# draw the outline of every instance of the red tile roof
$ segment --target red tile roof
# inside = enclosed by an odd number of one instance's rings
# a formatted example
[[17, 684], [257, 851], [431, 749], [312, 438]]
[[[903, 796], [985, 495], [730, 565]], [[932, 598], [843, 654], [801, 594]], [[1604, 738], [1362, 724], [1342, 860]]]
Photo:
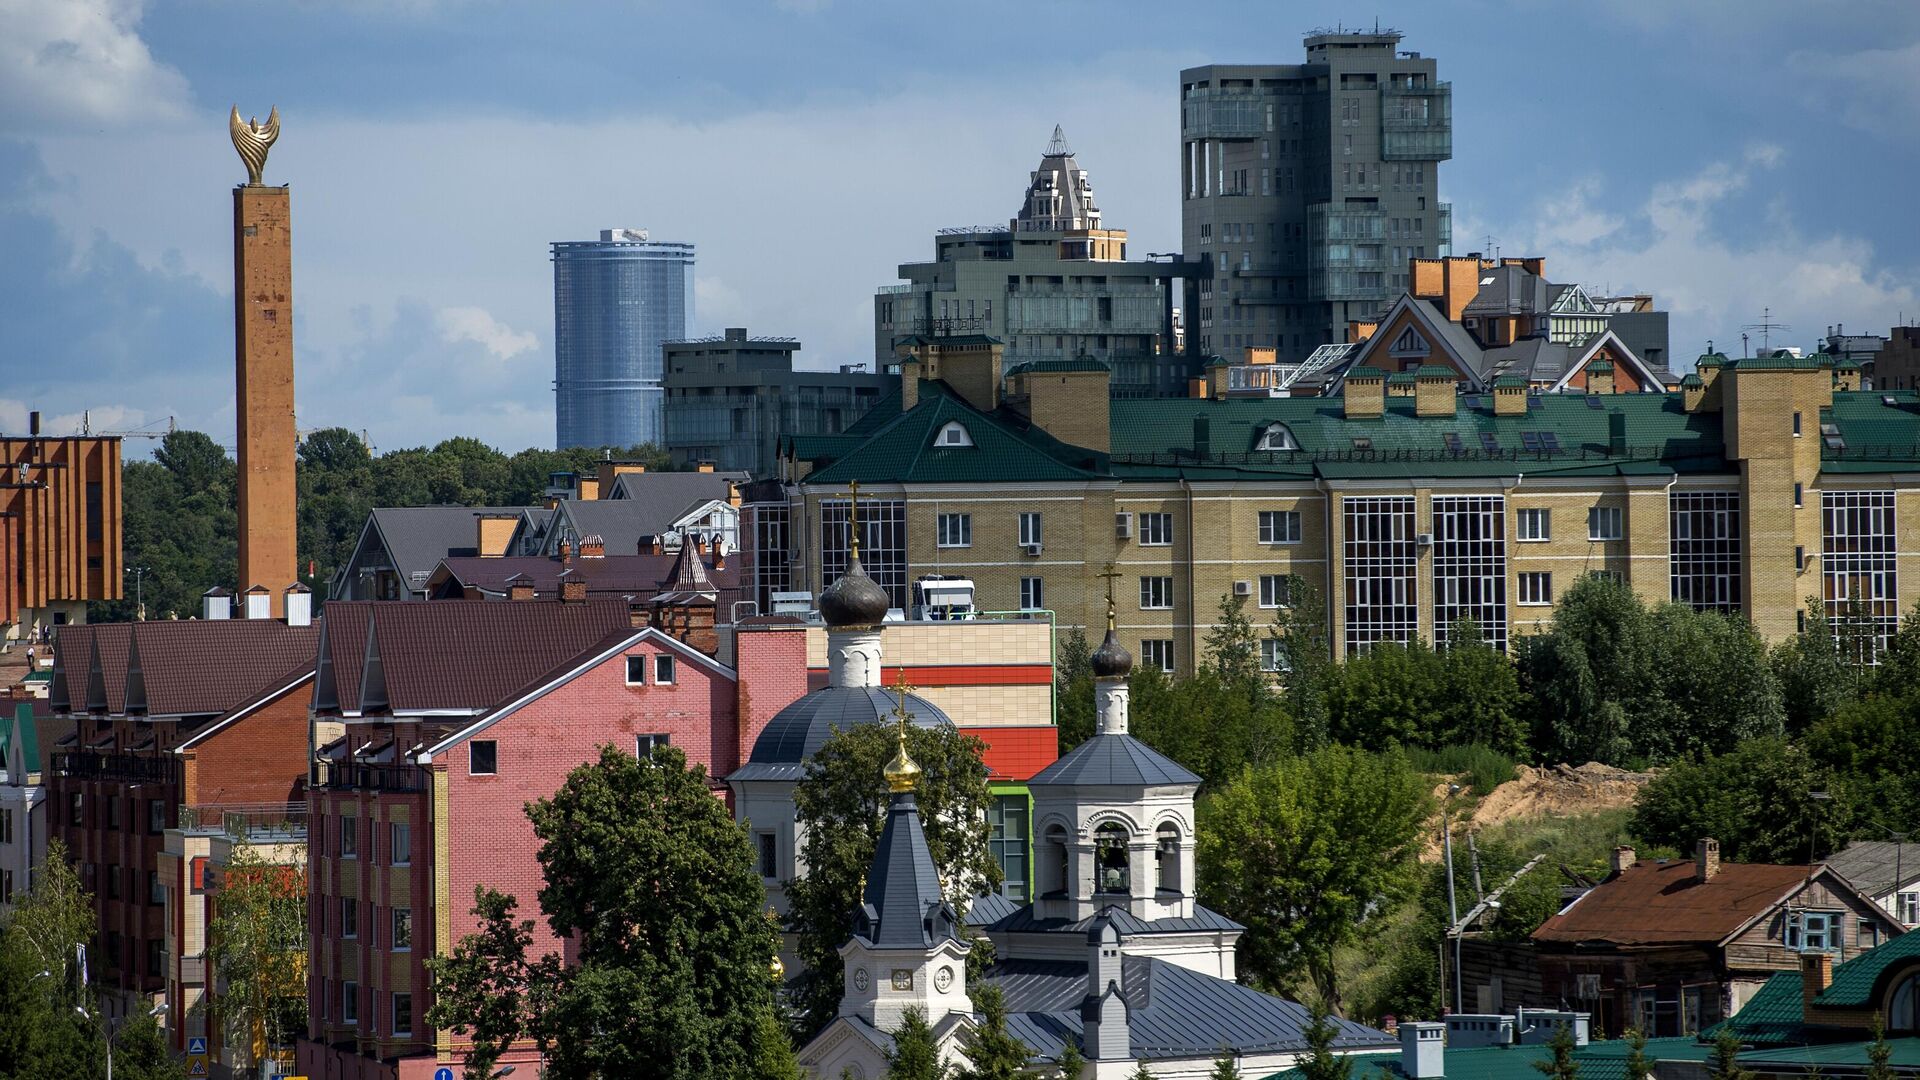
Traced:
[[1764, 864], [1722, 863], [1709, 882], [1698, 882], [1693, 860], [1637, 863], [1605, 881], [1535, 931], [1534, 942], [1617, 946], [1718, 943], [1783, 900], [1808, 880], [1808, 867]]
[[341, 711], [360, 711], [359, 693], [368, 632], [379, 655], [387, 689], [387, 709], [396, 712], [430, 710], [476, 710], [490, 708], [533, 680], [585, 652], [613, 632], [630, 628], [628, 604], [618, 599], [593, 599], [569, 604], [554, 600], [488, 603], [441, 601], [337, 601], [326, 604], [327, 650], [333, 665], [333, 685]]
[[[496, 594], [506, 594], [510, 577], [524, 576], [541, 597], [550, 597], [557, 589], [560, 572], [571, 569], [575, 580], [585, 580], [590, 595], [635, 595], [643, 600], [668, 587], [675, 580], [679, 554], [613, 554], [602, 557], [577, 557], [568, 562], [545, 556], [449, 557], [442, 560], [430, 583], [436, 591], [450, 582]], [[720, 592], [736, 592], [742, 587], [740, 560], [736, 558], [720, 568], [712, 567], [710, 560], [703, 560], [702, 568]]]

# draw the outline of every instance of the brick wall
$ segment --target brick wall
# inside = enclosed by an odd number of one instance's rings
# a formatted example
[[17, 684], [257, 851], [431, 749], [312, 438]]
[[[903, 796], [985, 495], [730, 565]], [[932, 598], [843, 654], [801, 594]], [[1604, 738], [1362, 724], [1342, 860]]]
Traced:
[[183, 753], [187, 781], [182, 800], [189, 806], [299, 801], [307, 770], [308, 736], [307, 710], [312, 686], [310, 677]]
[[[786, 626], [742, 627], [737, 637], [737, 666], [739, 677], [737, 690], [738, 746], [736, 761], [745, 762], [755, 740], [774, 715], [809, 691], [809, 657], [811, 640], [817, 635], [798, 623]], [[824, 632], [819, 635], [821, 664], [825, 662]]]

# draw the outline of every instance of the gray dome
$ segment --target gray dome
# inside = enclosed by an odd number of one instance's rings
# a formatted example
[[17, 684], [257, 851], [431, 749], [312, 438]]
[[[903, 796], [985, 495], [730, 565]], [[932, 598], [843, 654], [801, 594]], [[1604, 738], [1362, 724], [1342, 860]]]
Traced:
[[823, 619], [829, 628], [838, 628], [879, 625], [884, 619], [891, 605], [888, 595], [865, 572], [855, 555], [850, 561], [846, 572], [822, 591], [818, 604]]
[[[894, 722], [892, 712], [898, 702], [897, 695], [879, 687], [827, 687], [807, 694], [778, 712], [758, 736], [748, 761], [732, 775], [741, 779], [799, 779], [802, 765], [825, 743], [834, 730], [845, 730], [857, 724]], [[938, 707], [914, 694], [907, 694], [907, 707], [916, 728], [952, 727], [951, 719]]]
[[1095, 677], [1112, 678], [1125, 677], [1132, 671], [1133, 659], [1129, 652], [1119, 643], [1113, 629], [1109, 628], [1103, 642], [1090, 656], [1090, 665]]

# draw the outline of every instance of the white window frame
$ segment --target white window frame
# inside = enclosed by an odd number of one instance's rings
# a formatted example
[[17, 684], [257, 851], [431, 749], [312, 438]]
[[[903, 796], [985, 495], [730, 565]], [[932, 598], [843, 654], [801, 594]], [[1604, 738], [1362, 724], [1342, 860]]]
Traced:
[[1149, 575], [1140, 577], [1139, 605], [1141, 610], [1170, 610], [1174, 607], [1173, 580], [1172, 575]]
[[1044, 579], [1038, 576], [1025, 576], [1020, 579], [1020, 609], [1024, 611], [1044, 610]]
[[1173, 542], [1173, 514], [1169, 512], [1144, 512], [1138, 515], [1138, 524], [1139, 545], [1144, 546], [1171, 546]]
[[[645, 684], [646, 664], [646, 654], [641, 653], [626, 655], [625, 684], [629, 686], [640, 686]], [[637, 670], [639, 678], [635, 677]]]
[[1614, 541], [1621, 540], [1624, 535], [1624, 515], [1621, 507], [1607, 506], [1595, 506], [1588, 509], [1588, 541], [1593, 542]]
[[1259, 543], [1266, 545], [1292, 545], [1301, 543], [1302, 529], [1301, 513], [1296, 510], [1264, 510], [1258, 512], [1258, 531]]
[[942, 512], [936, 515], [936, 533], [937, 547], [945, 549], [966, 548], [971, 547], [971, 517], [970, 513]]
[[[413, 1012], [412, 993], [395, 991], [390, 996], [390, 1036], [395, 1037], [411, 1037], [412, 1033]], [[399, 1023], [400, 1011], [399, 1006], [403, 998], [407, 1004], [407, 1026], [403, 1029]]]
[[1262, 609], [1275, 610], [1290, 607], [1290, 574], [1266, 574], [1259, 577], [1259, 601], [1258, 606]]
[[1141, 652], [1143, 665], [1156, 666], [1165, 673], [1171, 673], [1175, 670], [1174, 663], [1174, 640], [1169, 637], [1159, 639], [1143, 639]]
[[1517, 574], [1517, 602], [1519, 606], [1553, 606], [1552, 573], [1529, 571]]
[[1520, 542], [1548, 542], [1551, 538], [1551, 508], [1522, 508], [1517, 511], [1516, 526], [1516, 539]]
[[671, 733], [644, 733], [635, 735], [636, 757], [644, 759], [649, 757], [653, 749], [660, 746], [671, 746]]
[[411, 834], [410, 823], [392, 822], [390, 826], [390, 866], [407, 866], [411, 864]]
[[1043, 541], [1043, 521], [1041, 512], [1020, 512], [1019, 517], [1019, 545], [1024, 546], [1042, 545]]
[[958, 421], [950, 421], [937, 432], [934, 439], [934, 446], [938, 448], [967, 448], [975, 445], [965, 426]]
[[655, 685], [672, 686], [677, 684], [677, 658], [670, 653], [655, 653], [653, 657], [652, 667], [653, 675], [653, 681]]
[[1261, 671], [1272, 673], [1286, 673], [1290, 671], [1285, 643], [1278, 637], [1268, 637], [1261, 640]]
[[1896, 897], [1896, 916], [1902, 923], [1910, 925], [1920, 921], [1920, 890], [1906, 890], [1898, 893]]

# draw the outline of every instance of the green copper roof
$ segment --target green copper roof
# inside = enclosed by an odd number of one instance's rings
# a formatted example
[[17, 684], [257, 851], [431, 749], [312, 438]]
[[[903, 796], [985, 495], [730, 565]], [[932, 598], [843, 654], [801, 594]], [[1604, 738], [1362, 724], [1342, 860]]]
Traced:
[[[28, 773], [41, 771], [42, 763], [37, 741], [37, 727], [30, 703], [17, 703], [15, 709], [14, 722], [10, 727], [19, 737], [23, 764]], [[0, 766], [4, 765], [9, 748], [5, 739], [0, 739]], [[6, 735], [7, 725], [0, 725], [0, 735]]]
[[1697, 359], [1696, 368], [1717, 368], [1725, 366], [1728, 362], [1728, 358], [1722, 353], [1714, 353], [1704, 354]]
[[1095, 358], [1083, 356], [1069, 359], [1029, 361], [1018, 363], [1007, 370], [1006, 375], [1012, 375], [1022, 373], [1036, 373], [1111, 372], [1111, 365]]
[[1388, 384], [1412, 384], [1418, 381], [1414, 371], [1401, 371], [1392, 373], [1387, 379]]
[[1843, 1007], [1860, 1007], [1870, 1003], [1876, 981], [1892, 966], [1920, 957], [1920, 933], [1906, 933], [1837, 966], [1834, 970], [1832, 982], [1815, 997], [1816, 1005]]
[[1493, 384], [1495, 388], [1524, 388], [1527, 384], [1527, 380], [1518, 375], [1507, 374], [1497, 377]]
[[1611, 373], [1614, 369], [1611, 362], [1603, 359], [1595, 359], [1588, 364], [1585, 370], [1589, 372], [1600, 373]]
[[[1754, 1050], [1740, 1055], [1738, 1060], [1741, 1065], [1762, 1065], [1761, 1073], [1772, 1073], [1776, 1069], [1767, 1067], [1791, 1068], [1796, 1065], [1808, 1073], [1823, 1072], [1828, 1075], [1858, 1075], [1860, 1068], [1868, 1063], [1867, 1053], [1869, 1042], [1866, 1033], [1858, 1033], [1852, 1041], [1836, 1043]], [[1888, 1038], [1891, 1065], [1912, 1067], [1920, 1064], [1920, 1037]], [[1581, 1080], [1587, 1080], [1584, 1071]]]
[[[1035, 482], [1085, 480], [1099, 475], [1069, 461], [1076, 455], [1092, 465], [1088, 451], [1077, 451], [1031, 429], [1022, 432], [1005, 418], [990, 416], [973, 409], [938, 381], [920, 382], [921, 401], [914, 408], [894, 418], [865, 441], [807, 478], [808, 484], [843, 484], [854, 479], [864, 483], [908, 483]], [[973, 445], [962, 447], [935, 447], [935, 435], [950, 422], [960, 423]]]
[[1419, 366], [1415, 373], [1418, 379], [1444, 379], [1457, 382], [1460, 378], [1459, 372], [1445, 365], [1429, 363]]
[[1685, 388], [1691, 388], [1704, 387], [1704, 380], [1696, 373], [1689, 373], [1681, 379], [1681, 386]]

